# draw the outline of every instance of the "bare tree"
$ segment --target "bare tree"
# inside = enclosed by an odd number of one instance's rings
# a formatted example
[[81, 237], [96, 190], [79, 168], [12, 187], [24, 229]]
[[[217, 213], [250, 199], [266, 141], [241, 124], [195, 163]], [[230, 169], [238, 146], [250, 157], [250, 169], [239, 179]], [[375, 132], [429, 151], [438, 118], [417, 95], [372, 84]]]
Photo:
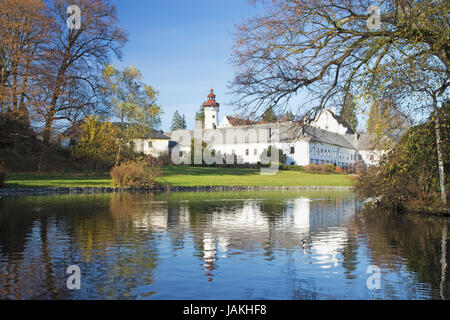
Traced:
[[[111, 52], [120, 58], [121, 50], [127, 39], [126, 33], [119, 27], [115, 7], [107, 0], [53, 0], [48, 5], [55, 20], [55, 37], [47, 52], [47, 59], [42, 71], [42, 86], [46, 95], [47, 104], [39, 110], [44, 119], [44, 142], [49, 143], [53, 124], [56, 120], [67, 119], [74, 113], [74, 109], [83, 110], [94, 107], [98, 104], [89, 102], [91, 98], [97, 96], [98, 82], [101, 78], [101, 71], [104, 65], [108, 63]], [[67, 8], [72, 5], [77, 5], [81, 10], [81, 23], [79, 29], [74, 28], [69, 29], [67, 24], [68, 14]]]
[[[286, 107], [294, 96], [301, 92], [308, 93], [315, 104], [310, 103], [306, 113], [316, 112], [334, 100], [338, 101], [349, 92], [359, 99], [376, 99], [388, 92], [393, 93], [388, 87], [386, 74], [393, 75], [397, 84], [401, 83], [396, 73], [399, 69], [410, 77], [429, 77], [425, 86], [396, 87], [399, 92], [394, 95], [398, 113], [408, 113], [407, 105], [424, 108], [430, 105], [429, 101], [422, 103], [400, 103], [400, 97], [412, 92], [423, 97], [434, 91], [437, 100], [444, 101], [450, 74], [449, 21], [450, 6], [447, 0], [380, 0], [377, 4], [369, 0], [274, 0], [267, 4], [267, 12], [238, 26], [234, 61], [239, 70], [232, 84], [233, 91], [238, 97], [237, 102], [241, 109], [251, 113], [262, 113], [268, 109]], [[440, 179], [445, 182], [445, 174], [440, 162]], [[438, 112], [438, 107], [435, 103], [427, 112]], [[446, 201], [445, 184], [441, 188], [442, 198]], [[404, 63], [414, 68], [398, 68]], [[424, 75], [424, 70], [434, 75]], [[439, 125], [435, 131], [439, 137]], [[438, 153], [441, 146], [438, 140]]]

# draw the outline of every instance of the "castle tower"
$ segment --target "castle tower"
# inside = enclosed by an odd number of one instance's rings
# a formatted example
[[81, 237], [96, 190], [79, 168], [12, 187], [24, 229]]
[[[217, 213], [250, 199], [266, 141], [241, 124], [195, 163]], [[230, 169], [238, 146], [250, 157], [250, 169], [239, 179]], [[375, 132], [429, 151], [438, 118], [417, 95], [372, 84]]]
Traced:
[[204, 129], [215, 129], [217, 126], [218, 120], [219, 104], [215, 100], [216, 97], [213, 91], [213, 89], [210, 89], [210, 94], [206, 97], [208, 97], [208, 99], [204, 104], [203, 102], [204, 114]]

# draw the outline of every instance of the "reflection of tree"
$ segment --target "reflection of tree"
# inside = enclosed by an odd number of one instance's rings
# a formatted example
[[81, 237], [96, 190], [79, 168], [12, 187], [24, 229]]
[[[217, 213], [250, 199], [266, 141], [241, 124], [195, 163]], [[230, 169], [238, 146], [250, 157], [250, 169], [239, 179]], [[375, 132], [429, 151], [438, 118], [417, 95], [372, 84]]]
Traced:
[[21, 205], [20, 199], [8, 199], [8, 202], [4, 199], [0, 199], [0, 247], [3, 257], [7, 260], [18, 258], [17, 253], [22, 253], [29, 234], [30, 234], [35, 216], [32, 212], [32, 209]]
[[342, 252], [343, 257], [342, 266], [345, 270], [345, 275], [347, 279], [354, 279], [357, 277], [352, 273], [356, 270], [357, 258], [357, 253], [358, 247], [357, 240], [354, 236], [349, 236], [346, 242], [344, 250]]
[[[445, 244], [447, 236], [443, 230], [446, 230], [450, 221], [443, 219], [418, 217], [420, 216], [390, 214], [373, 210], [361, 212], [361, 219], [356, 221], [357, 227], [365, 233], [368, 238], [368, 243], [375, 264], [387, 266], [395, 270], [406, 260], [408, 270], [414, 273], [419, 282], [430, 284], [436, 290], [441, 289], [441, 296], [448, 297], [449, 287], [442, 288], [442, 283], [448, 283], [448, 276], [443, 267], [447, 264], [448, 248]], [[437, 295], [432, 298], [440, 298]], [[435, 295], [434, 291], [430, 294]]]
[[445, 223], [443, 227], [442, 233], [442, 237], [441, 258], [441, 263], [442, 269], [441, 273], [440, 294], [442, 299], [445, 300], [447, 296], [446, 291], [446, 286], [447, 280], [446, 282], [447, 272], [447, 249], [448, 229], [448, 225]]
[[[0, 284], [0, 297], [22, 298], [66, 298], [76, 296], [102, 298], [127, 298], [123, 295], [136, 286], [147, 285], [153, 282], [152, 274], [157, 265], [158, 253], [156, 246], [157, 239], [152, 233], [152, 229], [135, 228], [134, 222], [140, 219], [145, 220], [154, 213], [161, 213], [154, 195], [137, 195], [115, 194], [113, 195], [91, 195], [23, 198], [19, 200], [9, 199], [0, 209], [0, 246], [1, 250], [0, 275], [6, 281]], [[77, 293], [66, 290], [65, 284], [67, 267], [74, 264], [80, 265], [82, 272], [82, 292]]]
[[[342, 254], [343, 258], [342, 262], [342, 266], [345, 270], [345, 277], [348, 279], [354, 279], [357, 277], [352, 273], [356, 270], [356, 266], [358, 263], [357, 257], [358, 251], [358, 241], [357, 226], [353, 218], [347, 225], [347, 238], [344, 249], [343, 248]], [[336, 210], [338, 210], [338, 206], [336, 206]]]
[[179, 250], [184, 248], [184, 235], [183, 230], [179, 230], [180, 224], [180, 214], [181, 216], [180, 208], [180, 204], [177, 202], [168, 201], [167, 206], [168, 213], [167, 216], [167, 223], [169, 234], [171, 241], [171, 246], [173, 251]]
[[273, 239], [276, 235], [276, 226], [278, 221], [283, 218], [287, 210], [287, 204], [285, 200], [263, 200], [259, 202], [259, 208], [263, 217], [265, 217], [268, 222], [269, 226], [267, 239], [264, 244], [265, 256], [267, 256], [267, 260], [274, 260], [274, 253], [273, 249], [275, 244]]

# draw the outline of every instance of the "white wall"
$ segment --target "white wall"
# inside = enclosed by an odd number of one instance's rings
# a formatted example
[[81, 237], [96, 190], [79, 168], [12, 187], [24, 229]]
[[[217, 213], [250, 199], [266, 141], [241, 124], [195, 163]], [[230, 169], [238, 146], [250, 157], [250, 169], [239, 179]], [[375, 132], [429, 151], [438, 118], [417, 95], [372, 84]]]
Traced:
[[227, 117], [224, 117], [222, 120], [222, 121], [219, 126], [220, 127], [232, 127], [232, 126], [229, 121]]
[[[136, 147], [136, 151], [138, 152], [142, 152], [147, 155], [151, 155], [157, 157], [164, 155], [168, 155], [169, 153], [169, 140], [157, 139], [135, 139], [134, 142]], [[152, 142], [152, 146], [150, 147], [148, 142]]]
[[317, 118], [316, 120], [312, 121], [310, 125], [321, 129], [340, 134], [344, 135], [347, 131], [348, 129], [344, 126], [339, 123], [328, 110], [324, 109]]
[[204, 107], [205, 118], [204, 123], [204, 128], [207, 129], [213, 129], [217, 127], [218, 119], [218, 114], [219, 108], [217, 107]]
[[310, 142], [309, 148], [310, 156], [309, 161], [313, 164], [321, 164], [325, 163], [334, 164], [336, 163], [338, 167], [344, 167], [352, 165], [358, 162], [359, 154], [358, 150], [352, 149], [344, 148], [324, 143], [320, 143]]

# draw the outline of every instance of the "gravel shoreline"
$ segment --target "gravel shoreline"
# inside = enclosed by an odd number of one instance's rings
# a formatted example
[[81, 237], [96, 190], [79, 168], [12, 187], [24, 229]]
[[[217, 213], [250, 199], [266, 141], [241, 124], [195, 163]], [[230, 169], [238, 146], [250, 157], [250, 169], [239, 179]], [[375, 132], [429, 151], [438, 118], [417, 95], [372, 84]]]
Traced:
[[23, 188], [0, 189], [0, 198], [13, 197], [42, 196], [49, 195], [72, 194], [96, 194], [134, 192], [154, 193], [173, 192], [202, 192], [225, 191], [265, 190], [306, 190], [310, 191], [315, 190], [352, 190], [354, 187], [336, 186], [187, 186], [183, 187], [163, 187], [141, 188], [125, 188], [103, 187], [74, 187]]

